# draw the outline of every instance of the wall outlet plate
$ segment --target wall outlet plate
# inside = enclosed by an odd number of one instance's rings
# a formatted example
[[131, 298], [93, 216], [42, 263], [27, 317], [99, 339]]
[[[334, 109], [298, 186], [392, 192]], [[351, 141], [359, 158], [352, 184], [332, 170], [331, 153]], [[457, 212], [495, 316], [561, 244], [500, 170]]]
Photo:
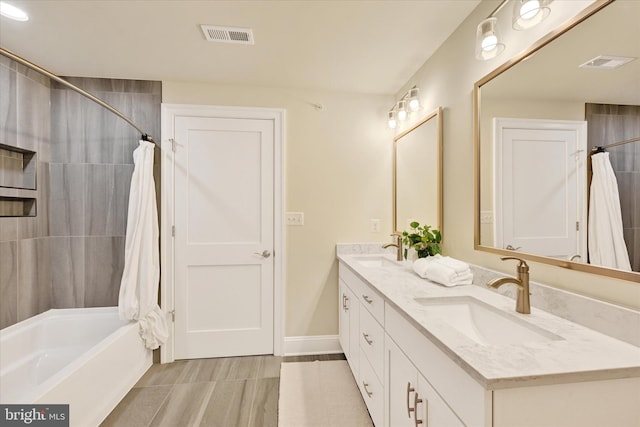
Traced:
[[482, 211], [480, 214], [480, 223], [483, 224], [490, 224], [494, 222], [494, 218], [493, 213], [492, 211]]
[[304, 213], [302, 212], [288, 212], [284, 215], [286, 215], [286, 223], [287, 225], [296, 226], [300, 226], [304, 225]]

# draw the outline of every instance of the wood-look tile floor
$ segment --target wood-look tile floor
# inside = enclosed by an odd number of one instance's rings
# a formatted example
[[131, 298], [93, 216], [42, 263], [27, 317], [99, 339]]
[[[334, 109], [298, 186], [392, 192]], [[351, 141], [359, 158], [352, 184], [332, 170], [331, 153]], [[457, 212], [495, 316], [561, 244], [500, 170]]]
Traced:
[[279, 357], [275, 356], [254, 356], [227, 358], [184, 360], [162, 365], [154, 364], [115, 408], [100, 426], [104, 427], [190, 427], [195, 426], [210, 427], [277, 427], [280, 363], [322, 360], [344, 360], [344, 354], [332, 355]]

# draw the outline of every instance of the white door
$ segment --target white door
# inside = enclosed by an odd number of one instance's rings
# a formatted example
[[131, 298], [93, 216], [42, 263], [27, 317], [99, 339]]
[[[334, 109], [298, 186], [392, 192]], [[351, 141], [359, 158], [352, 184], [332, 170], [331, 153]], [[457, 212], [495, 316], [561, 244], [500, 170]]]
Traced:
[[586, 122], [513, 119], [500, 119], [494, 121], [495, 139], [495, 232], [496, 246], [546, 256], [569, 259], [577, 255], [586, 260], [586, 170]]
[[257, 354], [273, 354], [274, 310], [274, 120], [205, 117], [175, 116], [174, 121], [174, 137], [176, 144], [174, 157], [175, 243], [175, 272], [174, 295], [175, 300], [174, 351], [175, 359], [215, 357]]

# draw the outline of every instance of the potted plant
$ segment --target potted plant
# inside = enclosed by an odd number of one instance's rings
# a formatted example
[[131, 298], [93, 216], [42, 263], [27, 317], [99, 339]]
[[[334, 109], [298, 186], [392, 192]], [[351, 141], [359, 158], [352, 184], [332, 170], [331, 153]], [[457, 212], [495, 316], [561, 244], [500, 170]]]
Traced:
[[407, 257], [408, 251], [410, 247], [416, 251], [418, 258], [423, 258], [429, 256], [433, 256], [437, 254], [441, 254], [441, 235], [440, 231], [428, 225], [421, 225], [415, 221], [410, 223], [411, 230], [402, 232], [402, 241], [405, 246], [404, 253], [405, 260]]

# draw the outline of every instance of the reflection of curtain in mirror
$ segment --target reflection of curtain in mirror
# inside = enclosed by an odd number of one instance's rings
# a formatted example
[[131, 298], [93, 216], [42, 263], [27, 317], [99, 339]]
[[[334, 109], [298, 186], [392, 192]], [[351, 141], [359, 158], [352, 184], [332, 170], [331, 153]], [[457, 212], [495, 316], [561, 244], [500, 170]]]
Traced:
[[[637, 210], [640, 205], [640, 143], [635, 142], [606, 149], [607, 151], [618, 183], [623, 224], [624, 237], [633, 271], [640, 271], [640, 215]], [[602, 146], [629, 139], [640, 137], [640, 106], [633, 106], [598, 104], [585, 104], [586, 110], [585, 118], [588, 123], [588, 149], [598, 146]]]

